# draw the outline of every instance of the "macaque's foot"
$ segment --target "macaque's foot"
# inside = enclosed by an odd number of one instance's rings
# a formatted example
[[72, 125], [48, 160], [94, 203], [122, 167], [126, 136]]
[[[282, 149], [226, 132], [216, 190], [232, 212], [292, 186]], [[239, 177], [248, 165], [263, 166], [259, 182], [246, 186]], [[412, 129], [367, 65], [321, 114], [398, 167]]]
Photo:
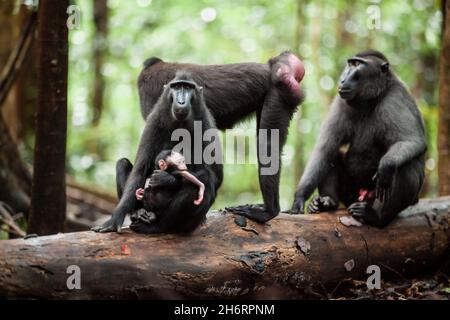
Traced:
[[307, 207], [308, 213], [312, 213], [312, 214], [321, 212], [330, 211], [337, 209], [338, 205], [338, 203], [332, 198], [328, 196], [314, 196]]
[[382, 215], [381, 210], [375, 209], [372, 205], [367, 202], [355, 202], [348, 207], [348, 210], [351, 215], [357, 219], [368, 225], [374, 226], [380, 228], [384, 227], [393, 219]]
[[372, 218], [376, 214], [372, 207], [370, 206], [368, 202], [356, 202], [352, 204], [348, 207], [348, 212], [355, 218], [363, 222], [366, 222]]
[[248, 205], [243, 205], [232, 207], [227, 207], [224, 209], [231, 212], [231, 213], [246, 217], [252, 220], [260, 223], [264, 223], [272, 219], [278, 215], [278, 212], [274, 213], [267, 211], [264, 204], [246, 204]]
[[157, 217], [155, 213], [150, 211], [147, 211], [143, 208], [141, 208], [130, 215], [130, 218], [132, 222], [132, 224], [135, 222], [139, 222], [145, 224], [150, 224], [157, 219]]
[[123, 219], [114, 217], [112, 217], [101, 226], [96, 226], [91, 228], [92, 231], [103, 233], [110, 232], [119, 232], [121, 231], [121, 227], [123, 223]]
[[152, 224], [144, 223], [140, 221], [136, 220], [131, 223], [130, 228], [133, 232], [144, 234], [152, 234], [163, 233], [163, 230], [156, 224]]

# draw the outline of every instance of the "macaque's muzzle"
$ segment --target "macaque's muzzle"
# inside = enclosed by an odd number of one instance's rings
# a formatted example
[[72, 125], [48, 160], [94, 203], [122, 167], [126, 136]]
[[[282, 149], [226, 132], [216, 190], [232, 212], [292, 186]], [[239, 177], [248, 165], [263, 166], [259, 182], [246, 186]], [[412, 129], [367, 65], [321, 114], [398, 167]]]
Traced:
[[188, 118], [192, 107], [191, 102], [195, 89], [195, 83], [188, 81], [182, 80], [178, 80], [180, 81], [175, 81], [170, 83], [170, 87], [172, 96], [172, 113], [175, 119], [179, 121], [182, 121]]

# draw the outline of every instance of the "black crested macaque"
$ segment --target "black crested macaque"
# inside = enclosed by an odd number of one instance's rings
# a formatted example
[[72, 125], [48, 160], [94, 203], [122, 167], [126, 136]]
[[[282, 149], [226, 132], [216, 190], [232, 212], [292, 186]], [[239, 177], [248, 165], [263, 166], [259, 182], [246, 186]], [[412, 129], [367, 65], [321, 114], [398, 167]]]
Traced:
[[[92, 228], [98, 232], [107, 232], [120, 231], [126, 214], [130, 212], [132, 223], [130, 227], [133, 231], [141, 233], [184, 233], [193, 231], [204, 219], [215, 198], [223, 178], [223, 169], [221, 163], [206, 164], [202, 156], [201, 162], [191, 161], [187, 165], [187, 169], [199, 180], [204, 184], [204, 193], [202, 201], [198, 204], [194, 203], [199, 194], [199, 188], [190, 181], [182, 181], [182, 186], [172, 197], [171, 201], [156, 220], [148, 223], [145, 216], [145, 211], [139, 210], [143, 204], [136, 199], [136, 190], [143, 186], [147, 177], [151, 176], [154, 180], [153, 187], [158, 188], [168, 184], [171, 177], [164, 170], [152, 175], [155, 159], [162, 150], [171, 149], [180, 142], [171, 140], [173, 130], [185, 129], [189, 132], [191, 139], [201, 139], [201, 152], [212, 142], [204, 142], [202, 137], [195, 137], [194, 132], [194, 121], [200, 121], [202, 132], [215, 128], [214, 120], [205, 104], [203, 96], [203, 88], [194, 82], [192, 76], [181, 70], [167, 85], [161, 84], [164, 89], [151, 113], [147, 117], [145, 127], [141, 137], [134, 166], [126, 159], [119, 160], [117, 164], [117, 184], [119, 203], [111, 218], [101, 226]], [[196, 143], [192, 140], [190, 154], [194, 155]], [[220, 143], [215, 143], [216, 147], [220, 147]]]
[[307, 208], [312, 213], [336, 209], [341, 201], [347, 208], [350, 214], [369, 225], [383, 227], [390, 223], [400, 211], [417, 202], [424, 178], [424, 156], [427, 149], [424, 125], [420, 112], [413, 98], [404, 84], [391, 70], [387, 58], [379, 51], [369, 50], [358, 54], [347, 60], [347, 65], [341, 76], [337, 95], [332, 104], [328, 115], [322, 126], [319, 138], [299, 184], [292, 209], [293, 213], [303, 213], [305, 202], [318, 187], [320, 196], [314, 197]]
[[[158, 58], [154, 57], [147, 60], [138, 80], [138, 84], [141, 106], [141, 112], [144, 119], [152, 112], [161, 93], [163, 85], [173, 78], [177, 70], [183, 69], [191, 72], [194, 81], [205, 88], [204, 96], [206, 104], [215, 120], [218, 129], [232, 128], [235, 124], [251, 115], [256, 113], [258, 147], [262, 150], [271, 150], [272, 145], [270, 129], [279, 129], [279, 135], [276, 148], [278, 153], [277, 164], [281, 164], [280, 156], [287, 137], [289, 123], [297, 107], [303, 100], [303, 95], [299, 83], [303, 78], [305, 72], [303, 64], [295, 55], [289, 52], [284, 52], [279, 55], [270, 59], [268, 63], [242, 63], [222, 65], [203, 65], [172, 63], [165, 62]], [[272, 164], [262, 163], [258, 152], [259, 172], [259, 181], [264, 205], [245, 205], [227, 209], [259, 222], [265, 222], [277, 216], [280, 210], [279, 199], [279, 185], [280, 169], [274, 174], [265, 174], [264, 169]], [[132, 211], [135, 205], [133, 192], [130, 190], [124, 194], [124, 200], [119, 203], [115, 211], [126, 212]], [[259, 138], [259, 129], [268, 129], [267, 142]]]
[[[137, 200], [142, 201], [142, 209], [146, 211], [137, 216], [141, 219], [145, 219], [145, 222], [150, 223], [158, 218], [175, 198], [175, 194], [181, 189], [183, 178], [198, 186], [198, 198], [194, 200], [194, 204], [199, 205], [203, 201], [204, 191], [204, 184], [200, 181], [191, 173], [187, 169], [184, 156], [177, 152], [170, 150], [164, 150], [156, 157], [155, 164], [155, 169], [150, 177], [146, 179], [144, 187], [137, 189], [135, 193]], [[164, 183], [160, 182], [163, 178]]]

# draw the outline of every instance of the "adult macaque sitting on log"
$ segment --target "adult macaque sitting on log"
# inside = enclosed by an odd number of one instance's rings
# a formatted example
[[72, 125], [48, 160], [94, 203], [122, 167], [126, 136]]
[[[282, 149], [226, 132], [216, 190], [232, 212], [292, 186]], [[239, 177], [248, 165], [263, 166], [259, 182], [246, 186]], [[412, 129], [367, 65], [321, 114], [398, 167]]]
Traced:
[[180, 190], [182, 186], [183, 178], [192, 183], [198, 187], [198, 197], [194, 202], [195, 205], [200, 205], [203, 201], [205, 185], [196, 178], [193, 174], [189, 172], [186, 165], [184, 156], [177, 152], [170, 150], [163, 150], [157, 157], [155, 163], [155, 169], [151, 177], [147, 178], [144, 187], [136, 190], [136, 199], [142, 202], [144, 212], [138, 215], [141, 218], [146, 222], [150, 223], [159, 217], [175, 198], [176, 193]]
[[391, 70], [388, 61], [384, 55], [377, 51], [369, 50], [358, 54], [348, 60], [348, 64], [340, 78], [339, 93], [335, 98], [330, 111], [321, 129], [320, 136], [299, 184], [292, 210], [294, 213], [303, 212], [305, 202], [318, 186], [320, 195], [313, 198], [308, 207], [308, 211], [312, 213], [336, 209], [341, 201], [347, 208], [350, 214], [368, 224], [380, 227], [386, 226], [400, 211], [417, 202], [424, 178], [424, 156], [427, 148], [423, 121], [419, 110], [407, 88]]
[[[112, 217], [102, 226], [92, 228], [96, 232], [108, 232], [120, 230], [126, 214], [130, 212], [132, 223], [130, 227], [133, 231], [141, 233], [166, 233], [191, 232], [202, 222], [215, 199], [217, 190], [221, 185], [223, 177], [223, 171], [221, 160], [213, 161], [217, 155], [221, 155], [219, 137], [210, 130], [215, 128], [214, 120], [205, 104], [203, 96], [203, 89], [194, 82], [190, 74], [183, 72], [178, 72], [175, 78], [166, 85], [161, 85], [164, 89], [158, 101], [146, 120], [146, 125], [142, 134], [134, 167], [128, 159], [120, 159], [117, 164], [117, 187], [119, 199], [119, 205], [113, 213]], [[153, 176], [153, 188], [158, 189], [168, 185], [173, 177], [165, 171], [161, 171], [152, 176], [155, 160], [158, 154], [163, 150], [172, 150], [175, 146], [186, 141], [173, 141], [173, 134], [177, 129], [179, 133], [185, 133], [180, 137], [189, 139], [187, 149], [183, 149], [183, 153], [189, 152], [193, 157], [187, 159], [187, 169], [199, 180], [204, 184], [204, 193], [201, 203], [196, 203], [199, 195], [199, 187], [190, 181], [183, 180], [179, 189], [175, 190], [169, 204], [159, 214], [155, 221], [149, 221], [149, 216], [145, 211], [139, 210], [143, 205], [136, 198], [136, 191], [143, 186], [147, 177]], [[204, 134], [209, 133], [212, 142], [208, 142], [203, 139], [203, 135], [198, 136], [193, 133], [196, 126]], [[205, 162], [205, 150], [208, 146], [213, 158]], [[196, 152], [201, 153], [197, 163]], [[196, 138], [202, 141], [193, 141]]]
[[[270, 59], [267, 63], [240, 63], [221, 65], [202, 65], [179, 63], [169, 63], [155, 57], [149, 59], [144, 63], [145, 67], [139, 76], [138, 83], [141, 106], [141, 112], [144, 119], [154, 110], [157, 100], [161, 94], [163, 85], [172, 79], [178, 70], [186, 70], [192, 73], [193, 80], [201, 86], [205, 87], [204, 95], [206, 104], [214, 119], [219, 130], [231, 128], [238, 122], [256, 113], [259, 174], [259, 182], [264, 204], [239, 206], [229, 209], [235, 213], [242, 215], [259, 222], [265, 222], [277, 216], [280, 210], [279, 199], [279, 182], [281, 162], [281, 152], [286, 140], [289, 123], [298, 105], [304, 99], [299, 83], [303, 78], [305, 72], [303, 64], [295, 55], [289, 52], [284, 52], [279, 55]], [[134, 205], [131, 201], [120, 201], [116, 211], [131, 211]], [[269, 154], [273, 160], [266, 164], [260, 154]], [[272, 133], [272, 129], [278, 130], [278, 136]], [[268, 134], [261, 139], [261, 134]]]

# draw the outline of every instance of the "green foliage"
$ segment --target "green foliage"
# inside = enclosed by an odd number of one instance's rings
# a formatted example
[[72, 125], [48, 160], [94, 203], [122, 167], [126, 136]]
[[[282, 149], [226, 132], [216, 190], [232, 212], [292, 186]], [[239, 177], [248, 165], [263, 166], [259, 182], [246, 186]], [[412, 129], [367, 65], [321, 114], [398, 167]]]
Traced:
[[9, 239], [8, 233], [2, 230], [0, 230], [0, 240], [5, 240]]
[[[428, 168], [429, 182], [426, 191], [435, 194], [437, 178], [436, 173], [437, 81], [437, 64], [441, 19], [438, 6], [431, 0], [397, 1], [308, 1], [280, 0], [216, 1], [144, 0], [130, 1], [108, 0], [110, 12], [107, 58], [102, 72], [106, 80], [105, 106], [100, 125], [94, 129], [91, 125], [92, 112], [90, 98], [93, 88], [92, 44], [93, 40], [92, 0], [77, 0], [82, 12], [82, 24], [79, 29], [70, 32], [69, 114], [68, 166], [71, 174], [81, 181], [114, 189], [114, 162], [121, 157], [134, 158], [143, 124], [140, 113], [136, 82], [143, 61], [150, 56], [158, 56], [168, 61], [182, 61], [209, 64], [248, 61], [263, 62], [287, 48], [298, 53], [305, 62], [306, 76], [302, 84], [307, 94], [307, 98], [292, 122], [284, 157], [280, 195], [282, 208], [289, 208], [301, 171], [315, 142], [321, 122], [336, 91], [336, 81], [347, 57], [370, 47], [383, 51], [390, 60], [393, 67], [415, 95], [424, 114], [430, 141]], [[225, 167], [225, 180], [215, 207], [240, 203], [261, 201], [256, 165], [231, 165]], [[369, 29], [367, 8], [377, 3], [381, 11], [381, 29]], [[254, 121], [249, 121], [241, 126], [255, 130]]]

